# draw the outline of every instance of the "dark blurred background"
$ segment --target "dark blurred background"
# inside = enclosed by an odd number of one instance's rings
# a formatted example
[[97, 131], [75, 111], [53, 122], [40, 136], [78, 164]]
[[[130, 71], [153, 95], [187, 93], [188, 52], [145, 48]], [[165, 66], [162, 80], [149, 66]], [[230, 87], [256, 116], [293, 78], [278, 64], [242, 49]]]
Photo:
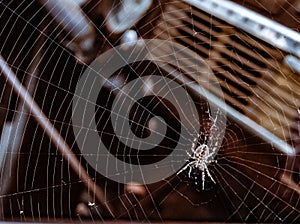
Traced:
[[[81, 6], [87, 17], [92, 21], [94, 29], [93, 49], [85, 51], [86, 64], [78, 60], [76, 49], [69, 46], [75, 38], [63, 29], [46, 7], [42, 7], [41, 1], [16, 1], [0, 0], [0, 52], [20, 80], [27, 88], [38, 104], [66, 141], [91, 176], [105, 192], [107, 199], [122, 214], [115, 218], [145, 221], [153, 220], [216, 221], [282, 221], [281, 217], [287, 217], [286, 221], [295, 221], [299, 216], [299, 191], [281, 179], [283, 170], [287, 170], [295, 184], [299, 182], [298, 158], [289, 158], [290, 167], [286, 165], [287, 156], [279, 152], [257, 135], [247, 130], [235, 121], [229, 118], [222, 148], [217, 156], [218, 164], [210, 167], [217, 180], [217, 185], [207, 182], [208, 190], [201, 191], [193, 179], [188, 178], [186, 174], [171, 177], [158, 183], [147, 186], [138, 185], [137, 189], [130, 191], [127, 186], [111, 181], [96, 173], [82, 157], [76, 143], [71, 120], [72, 98], [77, 83], [87, 65], [96, 56], [121, 43], [124, 31], [114, 32], [107, 24], [108, 13], [112, 7], [118, 8], [120, 1], [116, 1], [114, 6], [110, 1], [93, 0], [86, 2]], [[92, 200], [85, 187], [56, 149], [33, 118], [28, 115], [29, 111], [25, 110], [17, 96], [13, 93], [4, 76], [0, 74], [0, 131], [1, 135], [0, 212], [0, 218], [4, 220], [23, 221], [57, 220], [72, 221], [114, 219], [98, 206], [89, 205]], [[252, 1], [234, 1], [248, 8], [299, 32], [300, 1], [296, 0]], [[184, 12], [197, 11], [186, 4], [156, 0], [147, 10], [147, 14], [132, 27], [140, 37], [150, 38], [159, 36], [156, 31], [162, 35], [158, 38], [163, 38], [163, 31], [156, 29], [166, 7], [173, 4]], [[287, 54], [267, 43], [268, 52], [264, 55], [271, 55], [276, 65], [276, 56]], [[248, 94], [247, 87], [234, 91], [241, 103], [244, 94]], [[282, 137], [296, 146], [299, 139]], [[198, 44], [213, 51], [209, 41]], [[239, 102], [235, 104], [229, 101], [236, 110], [244, 108]], [[255, 75], [255, 70], [244, 66], [243, 69]], [[181, 35], [186, 38], [187, 34], [182, 33], [173, 40], [180, 42]], [[296, 116], [293, 123], [297, 130], [299, 121]], [[286, 71], [280, 65], [276, 70], [283, 69], [279, 73]], [[169, 32], [169, 36], [173, 36], [171, 24]], [[190, 42], [199, 43], [192, 36]], [[299, 78], [295, 79], [295, 85], [299, 85]], [[198, 50], [201, 56], [206, 54]], [[283, 129], [291, 128], [283, 125]], [[124, 75], [119, 78], [124, 79]]]

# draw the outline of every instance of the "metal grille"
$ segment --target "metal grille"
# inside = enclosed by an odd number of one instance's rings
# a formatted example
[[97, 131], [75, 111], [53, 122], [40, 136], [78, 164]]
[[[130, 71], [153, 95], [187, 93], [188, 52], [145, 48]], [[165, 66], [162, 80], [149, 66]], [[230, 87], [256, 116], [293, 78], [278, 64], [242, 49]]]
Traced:
[[165, 39], [172, 39], [196, 52], [206, 60], [219, 80], [226, 100], [226, 103], [236, 110], [247, 116], [273, 133], [280, 138], [286, 140], [297, 138], [297, 129], [293, 130], [292, 125], [298, 117], [297, 108], [300, 108], [300, 76], [289, 69], [284, 63], [284, 59], [288, 53], [283, 51], [240, 29], [200, 9], [185, 3], [176, 1], [171, 3], [166, 4], [163, 15], [157, 21], [152, 35], [156, 38]]

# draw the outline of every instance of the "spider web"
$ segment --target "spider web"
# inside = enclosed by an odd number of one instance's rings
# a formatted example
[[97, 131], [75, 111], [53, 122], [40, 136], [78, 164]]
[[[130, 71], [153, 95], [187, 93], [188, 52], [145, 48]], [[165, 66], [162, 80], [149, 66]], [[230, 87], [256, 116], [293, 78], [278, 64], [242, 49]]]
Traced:
[[[32, 112], [25, 107], [19, 96], [14, 93], [3, 74], [0, 77], [0, 125], [4, 122], [1, 138], [0, 152], [1, 176], [0, 197], [1, 201], [0, 218], [15, 221], [90, 221], [119, 220], [155, 222], [181, 220], [185, 221], [256, 222], [297, 222], [300, 212], [299, 193], [299, 162], [298, 158], [300, 105], [298, 90], [300, 85], [299, 74], [286, 66], [283, 62], [289, 53], [268, 44], [253, 35], [183, 1], [155, 1], [143, 19], [133, 27], [139, 36], [148, 39], [161, 39], [173, 41], [186, 47], [200, 55], [207, 63], [218, 80], [228, 107], [249, 118], [297, 150], [295, 156], [288, 155], [278, 148], [274, 142], [268, 141], [259, 133], [228, 115], [226, 123], [221, 119], [213, 119], [226, 113], [213, 113], [207, 100], [194, 93], [187, 91], [192, 97], [192, 101], [187, 101], [187, 106], [194, 102], [201, 114], [185, 114], [189, 117], [198, 116], [201, 122], [201, 128], [192, 130], [186, 144], [181, 145], [183, 151], [193, 152], [192, 144], [198, 133], [197, 146], [205, 143], [209, 136], [213, 136], [213, 142], [218, 142], [220, 147], [212, 163], [208, 164], [208, 169], [216, 183], [206, 175], [204, 189], [202, 189], [202, 169], [193, 168], [190, 176], [188, 168], [177, 175], [178, 169], [170, 176], [158, 182], [144, 185], [118, 183], [100, 174], [87, 161], [86, 156], [94, 156], [98, 154], [84, 155], [79, 148], [74, 129], [93, 132], [97, 131], [108, 136], [112, 134], [82, 126], [76, 127], [72, 121], [72, 105], [78, 80], [90, 66], [78, 62], [71, 51], [64, 47], [66, 34], [62, 31], [61, 27], [53, 25], [52, 17], [34, 1], [0, 1], [0, 28], [1, 54], [50, 120], [66, 141], [89, 174], [103, 191], [106, 200], [117, 212], [113, 218], [103, 208], [102, 204], [86, 188], [83, 182], [53, 145], [44, 131], [31, 116]], [[273, 8], [268, 1], [239, 1], [237, 2], [259, 12], [299, 32], [299, 17], [296, 1], [276, 1]], [[97, 8], [102, 2], [91, 2], [83, 7], [98, 33], [99, 55], [123, 42], [121, 36], [105, 30], [106, 18], [97, 17]], [[147, 62], [132, 64], [114, 73], [105, 94], [104, 104], [111, 99], [115, 89], [135, 78], [138, 71], [152, 75], [163, 71]], [[144, 121], [138, 111], [146, 106], [139, 100], [132, 119], [141, 138], [147, 136], [151, 130], [148, 116]], [[215, 121], [221, 122], [221, 126], [226, 125], [224, 139], [210, 132]], [[125, 142], [134, 143], [127, 133], [123, 133]], [[158, 155], [165, 157], [172, 148], [167, 148]], [[117, 150], [114, 155], [125, 158], [127, 154]], [[177, 91], [166, 82], [169, 92]], [[182, 106], [179, 111], [185, 113], [188, 107]], [[188, 73], [192, 85], [197, 82]], [[186, 161], [181, 161], [182, 167], [189, 162], [188, 156]], [[147, 86], [156, 86], [150, 80]], [[103, 113], [112, 111], [103, 107]], [[172, 127], [175, 135], [181, 133]], [[175, 113], [172, 121], [178, 121]], [[175, 68], [171, 68], [175, 71], [185, 73]], [[114, 122], [118, 124], [120, 116]], [[108, 140], [114, 142], [113, 136]], [[225, 110], [217, 107], [217, 111]], [[112, 148], [119, 148], [113, 144]]]

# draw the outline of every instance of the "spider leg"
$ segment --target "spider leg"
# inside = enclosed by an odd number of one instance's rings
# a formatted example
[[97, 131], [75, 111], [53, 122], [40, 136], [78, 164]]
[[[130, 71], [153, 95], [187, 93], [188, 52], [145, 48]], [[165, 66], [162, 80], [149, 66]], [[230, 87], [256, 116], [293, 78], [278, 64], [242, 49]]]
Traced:
[[211, 152], [207, 155], [207, 157], [211, 157], [215, 152], [213, 151]]
[[207, 141], [207, 135], [205, 135], [204, 138], [205, 144]]
[[205, 170], [202, 170], [202, 190], [204, 190], [205, 186]]
[[192, 148], [193, 150], [196, 146], [196, 144], [198, 140], [198, 138], [194, 138], [193, 142], [192, 143]]
[[177, 175], [184, 171], [185, 170], [189, 167], [189, 171], [188, 176], [190, 177], [194, 164], [195, 166], [196, 161], [192, 161], [187, 164], [181, 169], [177, 172]]
[[177, 175], [184, 171], [185, 170], [189, 167], [191, 168], [191, 165], [192, 167], [195, 162], [193, 161], [188, 163], [184, 166], [184, 167], [177, 172]]
[[213, 162], [214, 162], [216, 161], [212, 158], [213, 156], [213, 154], [209, 154], [208, 156], [207, 154], [207, 164], [209, 164]]
[[188, 172], [189, 179], [191, 176], [190, 177], [192, 169], [192, 168], [193, 167], [189, 166], [189, 174]]
[[[216, 149], [212, 150], [207, 156], [207, 158], [208, 158], [212, 157], [215, 153]], [[216, 162], [218, 161], [213, 159], [208, 161], [210, 162], [208, 164], [212, 162]]]
[[189, 157], [192, 158], [193, 156], [188, 152], [186, 152]]
[[196, 144], [195, 139], [192, 144], [192, 148], [193, 150], [196, 146]]
[[177, 172], [177, 175], [181, 173], [182, 172], [187, 169], [187, 166], [188, 168], [190, 163], [189, 163], [186, 165], [181, 169]]
[[192, 145], [193, 150], [194, 149], [196, 145], [197, 141], [197, 138], [194, 138]]
[[206, 172], [207, 174], [214, 183], [215, 185], [216, 183], [214, 179], [211, 175], [208, 169], [206, 167]]

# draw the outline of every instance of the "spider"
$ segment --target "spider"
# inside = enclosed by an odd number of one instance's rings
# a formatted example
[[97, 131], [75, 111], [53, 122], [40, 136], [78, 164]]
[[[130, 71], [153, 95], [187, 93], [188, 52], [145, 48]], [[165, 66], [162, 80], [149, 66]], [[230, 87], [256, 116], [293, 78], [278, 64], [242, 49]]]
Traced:
[[[216, 184], [216, 183], [209, 171], [207, 166], [211, 163], [217, 161], [212, 159], [211, 158], [215, 152], [215, 149], [211, 150], [211, 153], [209, 146], [205, 143], [198, 146], [197, 145], [197, 141], [200, 136], [198, 133], [198, 137], [193, 140], [193, 141], [191, 149], [192, 153], [191, 155], [188, 151], [187, 153], [190, 158], [189, 162], [180, 170], [179, 170], [177, 174], [179, 174], [188, 168], [189, 168], [189, 172], [188, 174], [189, 178], [191, 177], [191, 173], [194, 168], [195, 168], [199, 169], [202, 173], [202, 190], [204, 190], [205, 184], [205, 173], [207, 174], [212, 181]], [[207, 138], [206, 136], [205, 139]]]

